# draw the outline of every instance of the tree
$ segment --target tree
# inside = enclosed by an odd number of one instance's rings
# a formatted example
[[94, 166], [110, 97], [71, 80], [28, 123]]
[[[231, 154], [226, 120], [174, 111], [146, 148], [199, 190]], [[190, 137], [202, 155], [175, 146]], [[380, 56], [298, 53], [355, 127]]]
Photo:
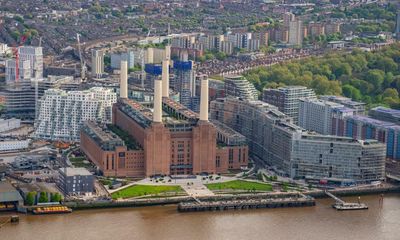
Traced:
[[358, 101], [362, 99], [362, 98], [361, 94], [359, 90], [352, 86], [347, 84], [342, 87], [342, 91], [344, 95], [345, 96], [353, 99]]
[[38, 202], [40, 203], [44, 203], [48, 202], [48, 197], [46, 192], [40, 192], [40, 194]]
[[222, 60], [221, 61], [226, 59], [227, 55], [223, 52], [217, 52], [215, 55], [215, 56], [218, 60]]
[[37, 194], [36, 192], [29, 192], [26, 197], [25, 201], [27, 205], [31, 206], [35, 204], [35, 198]]
[[352, 70], [351, 66], [347, 63], [340, 63], [342, 64], [338, 64], [335, 68], [334, 66], [333, 73], [335, 74], [336, 78], [340, 78], [342, 75], [346, 75], [350, 76], [352, 74]]
[[398, 67], [396, 63], [392, 58], [386, 57], [381, 57], [377, 59], [376, 64], [376, 68], [377, 68], [386, 72], [392, 72], [397, 71]]
[[385, 89], [385, 90], [382, 95], [383, 98], [388, 98], [397, 99], [399, 98], [399, 94], [397, 90], [393, 88], [389, 88]]
[[368, 82], [374, 85], [376, 91], [379, 91], [381, 88], [384, 81], [385, 74], [382, 70], [372, 69], [373, 70], [369, 70], [366, 75], [365, 78]]
[[314, 76], [313, 80], [311, 84], [312, 88], [316, 91], [317, 94], [325, 94], [325, 93], [329, 88], [329, 80], [325, 77], [327, 76], [315, 75]]
[[60, 202], [61, 200], [61, 195], [58, 193], [52, 193], [51, 196], [51, 202]]

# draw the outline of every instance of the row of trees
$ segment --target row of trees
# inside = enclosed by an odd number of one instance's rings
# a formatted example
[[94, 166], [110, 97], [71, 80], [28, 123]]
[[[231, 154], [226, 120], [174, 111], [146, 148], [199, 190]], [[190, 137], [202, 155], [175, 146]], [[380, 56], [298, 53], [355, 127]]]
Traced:
[[370, 105], [377, 104], [381, 104], [395, 108], [400, 108], [399, 90], [400, 88], [400, 44], [394, 44], [379, 51], [373, 52], [366, 52], [359, 50], [355, 50], [351, 53], [334, 53], [328, 54], [322, 57], [313, 57], [306, 59], [283, 64], [275, 65], [269, 68], [265, 67], [260, 67], [246, 73], [247, 79], [254, 84], [259, 91], [265, 88], [274, 88], [287, 85], [300, 85], [312, 88], [319, 94], [343, 95], [359, 101], [363, 101]]
[[[50, 193], [50, 198], [49, 200], [48, 193], [44, 192], [40, 192], [39, 196], [38, 203], [46, 203], [50, 201], [51, 202], [59, 202], [62, 200], [62, 196], [58, 193]], [[34, 192], [29, 192], [26, 197], [25, 202], [26, 204], [31, 206], [35, 204], [36, 196], [37, 196], [37, 192], [33, 191]]]

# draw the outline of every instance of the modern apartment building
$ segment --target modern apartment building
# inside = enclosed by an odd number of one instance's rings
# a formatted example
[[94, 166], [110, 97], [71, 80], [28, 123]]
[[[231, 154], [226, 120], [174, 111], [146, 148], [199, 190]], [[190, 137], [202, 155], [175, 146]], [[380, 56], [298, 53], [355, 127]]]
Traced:
[[342, 180], [350, 180], [362, 182], [384, 179], [386, 145], [374, 140], [358, 140], [348, 137], [337, 137], [311, 133], [291, 123], [291, 118], [281, 112], [274, 106], [258, 101], [248, 101], [232, 98], [216, 99], [211, 102], [211, 118], [220, 121], [246, 137], [249, 144], [249, 152], [251, 157], [261, 160], [275, 168], [279, 173], [295, 178], [302, 178], [319, 179], [332, 178]]
[[261, 45], [261, 41], [258, 39], [249, 39], [248, 42], [247, 49], [250, 51], [257, 51], [259, 50]]
[[162, 72], [162, 68], [161, 64], [157, 64], [150, 63], [146, 64], [144, 69], [146, 74], [145, 75], [144, 87], [146, 88], [153, 89], [155, 80], [159, 79], [161, 76]]
[[22, 81], [17, 84], [11, 84], [6, 87], [3, 91], [5, 98], [5, 106], [7, 111], [5, 113], [7, 117], [14, 117], [24, 119], [35, 119], [36, 101], [36, 96], [39, 100], [43, 95], [45, 90], [52, 88], [57, 88], [67, 90], [73, 90], [78, 88], [80, 83], [74, 81], [72, 77], [66, 76], [48, 76], [48, 78], [42, 79], [31, 79], [27, 81]]
[[369, 116], [375, 119], [388, 122], [394, 123], [398, 125], [400, 125], [400, 110], [392, 109], [384, 107], [379, 107], [381, 106], [373, 108], [370, 110], [369, 111]]
[[85, 121], [91, 120], [106, 123], [110, 123], [112, 119], [112, 106], [116, 101], [116, 94], [111, 89], [107, 89], [100, 87], [94, 87], [90, 89], [82, 91], [71, 91], [67, 92], [59, 89], [51, 89], [47, 90], [42, 98], [38, 102], [38, 112], [37, 117], [35, 120], [35, 137], [40, 138], [54, 140], [75, 141], [79, 141], [80, 135], [80, 129]]
[[375, 140], [357, 140], [347, 137], [341, 137], [321, 135], [306, 134], [302, 134], [300, 138], [293, 141], [292, 162], [292, 176], [321, 179], [326, 178], [331, 178], [346, 179], [355, 181], [366, 182], [385, 179], [385, 157], [386, 146]]
[[73, 168], [67, 167], [69, 168], [59, 168], [59, 178], [57, 182], [57, 185], [65, 195], [91, 195], [95, 189], [94, 185], [95, 177], [87, 169], [83, 168]]
[[323, 23], [315, 22], [310, 22], [308, 25], [308, 34], [312, 37], [316, 37], [321, 35], [325, 35], [325, 27]]
[[36, 79], [42, 79], [43, 77], [43, 56], [42, 47], [26, 46], [22, 46], [18, 48], [19, 55], [19, 59], [23, 61], [29, 60], [30, 65], [31, 69], [31, 76]]
[[324, 96], [319, 96], [320, 99], [323, 100], [334, 102], [341, 104], [348, 108], [354, 109], [356, 114], [358, 114], [363, 115], [365, 112], [366, 103], [362, 102], [353, 101], [351, 98], [341, 96], [337, 96], [323, 95]]
[[290, 21], [289, 24], [289, 39], [288, 43], [292, 45], [296, 45], [301, 46], [303, 41], [304, 35], [303, 26], [303, 22], [300, 20], [296, 20], [294, 21]]
[[[310, 131], [314, 131], [318, 133], [328, 135], [333, 133], [333, 129], [336, 125], [335, 120], [339, 117], [338, 114], [346, 112], [354, 114], [354, 110], [347, 108], [340, 104], [333, 102], [321, 100], [313, 98], [307, 98], [299, 100], [299, 106], [298, 125], [301, 127]], [[350, 116], [347, 113], [346, 116]]]
[[360, 115], [353, 115], [345, 118], [345, 124], [342, 132], [340, 133], [341, 135], [363, 140], [364, 139], [375, 139], [381, 142], [386, 144], [387, 148], [386, 154], [388, 158], [395, 159], [400, 159], [400, 126], [395, 124], [391, 122], [387, 122], [371, 118], [366, 116]]
[[252, 39], [255, 40], [260, 40], [260, 45], [263, 46], [268, 46], [269, 36], [269, 32], [265, 31], [263, 32], [258, 32], [252, 33]]
[[31, 81], [22, 81], [17, 84], [13, 84], [8, 86], [3, 90], [5, 97], [5, 107], [6, 111], [5, 113], [7, 117], [14, 117], [22, 119], [34, 119], [35, 115], [35, 88]]
[[195, 77], [194, 62], [188, 60], [188, 56], [187, 53], [183, 53], [179, 61], [174, 61], [173, 65], [175, 76], [174, 81], [171, 87], [176, 91], [180, 93], [180, 103], [186, 107], [192, 110], [197, 111], [199, 110], [199, 103], [198, 96], [196, 99], [196, 88]]
[[222, 41], [221, 44], [220, 51], [228, 55], [229, 55], [233, 54], [234, 46], [233, 42], [227, 41]]
[[326, 23], [325, 26], [325, 34], [328, 35], [336, 33], [339, 33], [340, 31], [340, 29], [341, 23], [331, 22], [333, 23]]
[[255, 88], [253, 84], [248, 81], [245, 77], [238, 75], [226, 75], [228, 76], [224, 76], [225, 92], [225, 96], [239, 97], [246, 100], [257, 100], [258, 98], [258, 92]]
[[[32, 74], [32, 70], [30, 60], [22, 60], [22, 58], [19, 62], [18, 66], [19, 72], [18, 81], [26, 81], [30, 80], [33, 76]], [[5, 74], [6, 84], [11, 84], [15, 82], [16, 80], [16, 60], [14, 59], [9, 59], [5, 61]]]
[[133, 68], [135, 64], [135, 56], [133, 51], [131, 50], [126, 51], [128, 52], [116, 53], [112, 53], [110, 57], [111, 59], [111, 68], [115, 69], [119, 69], [121, 68], [120, 63], [121, 65], [121, 61], [127, 61], [127, 64], [128, 68]]
[[288, 86], [286, 87], [282, 87], [275, 89], [265, 89], [263, 92], [263, 101], [278, 107], [279, 110], [285, 114], [293, 118], [296, 125], [298, 123], [299, 107], [299, 103], [300, 99], [308, 98], [317, 99], [314, 90], [301, 86]]

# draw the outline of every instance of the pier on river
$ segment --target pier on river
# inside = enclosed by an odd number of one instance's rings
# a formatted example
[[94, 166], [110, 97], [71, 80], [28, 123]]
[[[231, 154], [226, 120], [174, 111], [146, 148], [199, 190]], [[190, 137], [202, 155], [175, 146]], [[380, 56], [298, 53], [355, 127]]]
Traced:
[[315, 206], [315, 200], [314, 198], [297, 193], [287, 194], [280, 196], [275, 194], [273, 195], [265, 195], [259, 198], [244, 198], [222, 199], [218, 199], [202, 201], [182, 202], [178, 204], [178, 211], [182, 212], [203, 211], [231, 210], [253, 209], [266, 208], [300, 207]]

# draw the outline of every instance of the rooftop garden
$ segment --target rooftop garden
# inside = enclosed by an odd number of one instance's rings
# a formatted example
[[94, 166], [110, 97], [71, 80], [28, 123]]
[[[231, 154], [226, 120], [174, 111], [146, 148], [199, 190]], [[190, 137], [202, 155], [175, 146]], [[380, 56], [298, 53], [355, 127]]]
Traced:
[[140, 146], [132, 136], [128, 133], [117, 126], [115, 125], [110, 124], [106, 126], [108, 127], [108, 129], [114, 133], [123, 140], [129, 150], [140, 150], [141, 148]]

